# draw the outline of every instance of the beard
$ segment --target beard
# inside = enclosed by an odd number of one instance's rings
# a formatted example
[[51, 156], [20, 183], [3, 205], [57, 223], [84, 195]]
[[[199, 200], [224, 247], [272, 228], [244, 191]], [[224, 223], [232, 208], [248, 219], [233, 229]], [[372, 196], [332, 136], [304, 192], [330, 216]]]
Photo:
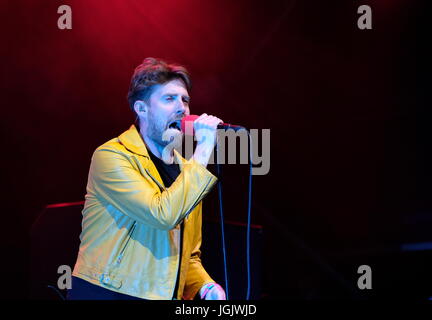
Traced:
[[164, 146], [165, 146], [170, 142], [168, 141], [163, 141], [162, 137], [163, 137], [164, 132], [166, 129], [166, 124], [163, 123], [153, 116], [153, 113], [149, 112], [148, 117], [147, 132], [147, 136], [152, 140], [159, 145]]
[[172, 128], [167, 128], [167, 123], [162, 122], [154, 117], [150, 111], [148, 118], [148, 123], [147, 136], [156, 143], [161, 146], [165, 148], [169, 145], [171, 149], [173, 148], [177, 150], [181, 150], [183, 134], [182, 132], [176, 129]]

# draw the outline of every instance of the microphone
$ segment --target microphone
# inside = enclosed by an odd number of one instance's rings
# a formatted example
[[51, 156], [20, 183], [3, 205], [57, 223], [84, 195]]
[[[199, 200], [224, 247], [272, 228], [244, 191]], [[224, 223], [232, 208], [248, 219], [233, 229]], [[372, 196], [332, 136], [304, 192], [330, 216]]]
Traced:
[[[186, 128], [186, 122], [192, 122], [192, 123], [200, 116], [196, 115], [189, 115], [182, 118], [181, 123], [181, 131], [187, 135], [194, 135], [193, 129], [193, 125], [190, 125], [191, 128]], [[227, 130], [229, 129], [233, 129], [234, 131], [243, 130], [241, 129], [245, 130], [247, 129], [243, 127], [238, 125], [234, 125], [227, 123], [219, 123], [217, 127], [219, 129]], [[193, 131], [192, 132], [188, 132], [190, 131], [185, 129], [189, 129]]]

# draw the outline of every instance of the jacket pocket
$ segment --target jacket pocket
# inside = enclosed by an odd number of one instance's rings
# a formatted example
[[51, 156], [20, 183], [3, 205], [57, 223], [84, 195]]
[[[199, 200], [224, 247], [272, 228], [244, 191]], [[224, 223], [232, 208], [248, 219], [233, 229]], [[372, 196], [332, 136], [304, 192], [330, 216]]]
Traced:
[[134, 231], [136, 227], [136, 222], [135, 220], [127, 235], [127, 239], [125, 244], [123, 246], [118, 256], [115, 261], [115, 266], [118, 267], [123, 259], [124, 255], [132, 237]]

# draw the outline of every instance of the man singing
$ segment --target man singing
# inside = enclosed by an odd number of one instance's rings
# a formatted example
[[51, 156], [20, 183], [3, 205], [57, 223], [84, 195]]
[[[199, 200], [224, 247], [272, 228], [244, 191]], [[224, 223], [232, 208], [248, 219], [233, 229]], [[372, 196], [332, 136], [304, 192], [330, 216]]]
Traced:
[[139, 121], [122, 134], [97, 148], [92, 157], [83, 212], [81, 240], [78, 256], [73, 272], [72, 289], [68, 291], [68, 299], [75, 300], [95, 299], [112, 300], [144, 299], [153, 300], [187, 299], [199, 298], [209, 300], [225, 300], [225, 292], [207, 273], [201, 263], [200, 257], [202, 214], [202, 201], [218, 180], [206, 168], [216, 142], [217, 126], [223, 120], [203, 113], [193, 124], [194, 132], [205, 132], [205, 139], [200, 139], [191, 158], [185, 161], [175, 149], [167, 149], [168, 144], [176, 138], [181, 137], [180, 120], [191, 113], [189, 109], [191, 81], [185, 68], [152, 58], [147, 58], [136, 68], [132, 77], [128, 95], [129, 105]]

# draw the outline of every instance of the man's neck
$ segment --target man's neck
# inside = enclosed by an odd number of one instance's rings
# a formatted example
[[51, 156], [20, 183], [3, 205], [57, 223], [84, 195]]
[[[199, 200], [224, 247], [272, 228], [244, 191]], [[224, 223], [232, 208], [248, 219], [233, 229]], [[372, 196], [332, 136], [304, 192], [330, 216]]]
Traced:
[[172, 164], [174, 159], [173, 156], [173, 152], [169, 152], [169, 153], [163, 151], [165, 147], [158, 144], [148, 137], [141, 132], [140, 133], [140, 134], [142, 138], [147, 149], [154, 155], [165, 162], [167, 164]]

